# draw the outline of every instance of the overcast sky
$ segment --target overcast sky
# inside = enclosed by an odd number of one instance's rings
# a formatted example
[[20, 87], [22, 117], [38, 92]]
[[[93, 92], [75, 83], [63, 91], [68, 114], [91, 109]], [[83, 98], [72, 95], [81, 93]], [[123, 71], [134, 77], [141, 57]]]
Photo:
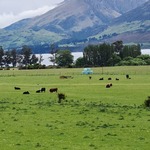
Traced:
[[33, 17], [39, 15], [40, 15], [55, 7], [64, 0], [0, 0], [0, 28], [3, 28], [13, 23], [22, 19], [27, 18]]

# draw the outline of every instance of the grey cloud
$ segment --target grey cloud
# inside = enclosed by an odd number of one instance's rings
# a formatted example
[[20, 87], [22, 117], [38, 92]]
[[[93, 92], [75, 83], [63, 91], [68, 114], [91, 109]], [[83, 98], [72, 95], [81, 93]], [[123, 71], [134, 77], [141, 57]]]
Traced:
[[53, 8], [59, 3], [63, 1], [63, 0], [30, 0], [0, 0], [0, 28], [6, 27], [7, 26], [13, 23], [22, 19], [27, 18], [33, 17], [44, 13], [49, 10]]
[[13, 12], [15, 14], [19, 13], [23, 11], [30, 10], [38, 9], [39, 8], [47, 5], [48, 6], [53, 6], [63, 1], [64, 0], [0, 0], [0, 14], [5, 13], [3, 12], [8, 13]]

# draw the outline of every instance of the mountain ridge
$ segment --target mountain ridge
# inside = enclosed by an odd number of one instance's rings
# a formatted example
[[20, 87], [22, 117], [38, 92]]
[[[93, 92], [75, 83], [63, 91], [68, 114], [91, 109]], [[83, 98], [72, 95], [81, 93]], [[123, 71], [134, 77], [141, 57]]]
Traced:
[[[89, 39], [93, 36], [104, 36], [110, 25], [114, 26], [113, 21], [117, 23], [117, 19], [124, 15], [127, 15], [134, 8], [140, 7], [143, 4], [149, 0], [128, 0], [128, 2], [125, 0], [93, 0], [77, 0], [66, 0], [55, 8], [51, 10], [40, 16], [32, 18], [24, 19], [9, 26], [0, 31], [1, 35], [0, 36], [0, 44], [2, 43], [6, 47], [17, 47], [25, 44], [30, 45], [34, 47], [40, 46], [51, 43], [64, 44], [73, 42], [77, 42]], [[104, 38], [97, 38], [99, 42], [105, 41], [110, 39], [109, 34]], [[3, 39], [7, 39], [7, 42], [5, 44]], [[100, 34], [105, 33], [102, 35]], [[121, 34], [116, 33], [119, 35]]]
[[[94, 23], [98, 24], [99, 25], [107, 23], [112, 19], [113, 19], [122, 15], [121, 12], [124, 13], [142, 4], [142, 1], [145, 2], [148, 0], [137, 1], [139, 0], [128, 0], [128, 4], [125, 0], [111, 0], [111, 3], [110, 0], [95, 0], [93, 3], [93, 0], [68, 0], [63, 2], [55, 8], [51, 10], [40, 16], [34, 17], [35, 18], [26, 19], [21, 21], [21, 24], [24, 23], [24, 27], [28, 29], [38, 30], [38, 28], [43, 28], [47, 30], [49, 28], [47, 27], [55, 26], [59, 29], [68, 29], [72, 27], [73, 27], [74, 30], [72, 31], [78, 31], [77, 27], [74, 27], [74, 25], [76, 26], [80, 26], [84, 21], [84, 28], [89, 27], [94, 25]], [[16, 22], [8, 27], [4, 28], [7, 29], [14, 25], [17, 26]], [[67, 22], [68, 25], [70, 21], [70, 26], [67, 28], [65, 23]], [[79, 19], [79, 23], [74, 21], [78, 20], [76, 19]], [[59, 33], [62, 30], [58, 30]], [[71, 23], [75, 23], [76, 24], [71, 24]], [[19, 27], [16, 28], [19, 29]], [[13, 28], [10, 29], [13, 30]], [[120, 11], [119, 9], [120, 6]]]

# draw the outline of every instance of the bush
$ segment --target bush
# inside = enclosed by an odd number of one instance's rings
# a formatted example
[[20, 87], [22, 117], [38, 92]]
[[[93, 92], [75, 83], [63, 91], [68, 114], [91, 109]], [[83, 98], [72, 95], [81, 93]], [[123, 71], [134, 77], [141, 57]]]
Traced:
[[35, 64], [24, 66], [19, 66], [18, 70], [19, 68], [19, 70], [28, 69], [45, 69], [46, 67], [47, 66], [43, 65], [37, 63]]
[[147, 101], [146, 99], [144, 103], [146, 107], [150, 107], [150, 97], [149, 95]]
[[144, 65], [148, 65], [146, 64], [148, 63], [143, 60], [139, 58], [138, 58], [127, 57], [125, 58], [116, 65], [121, 66], [135, 66]]

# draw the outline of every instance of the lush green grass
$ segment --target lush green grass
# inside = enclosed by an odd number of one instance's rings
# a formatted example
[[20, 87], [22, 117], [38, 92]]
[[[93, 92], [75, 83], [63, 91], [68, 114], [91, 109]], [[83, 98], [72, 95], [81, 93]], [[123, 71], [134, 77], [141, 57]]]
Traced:
[[[44, 150], [61, 150], [65, 149], [72, 150], [91, 150], [95, 149], [108, 150], [142, 150], [149, 150], [150, 124], [150, 110], [143, 107], [144, 100], [150, 95], [150, 66], [139, 67], [115, 67], [93, 68], [94, 73], [91, 80], [89, 80], [88, 75], [82, 75], [81, 73], [83, 69], [62, 69], [40, 70], [4, 70], [0, 71], [0, 113], [1, 117], [0, 122], [0, 147], [4, 150], [33, 150], [37, 149]], [[57, 87], [59, 92], [66, 94], [66, 99], [62, 104], [58, 104], [57, 93], [49, 93], [48, 88]], [[71, 75], [74, 79], [60, 79], [59, 75]], [[46, 87], [47, 91], [44, 93], [36, 93], [34, 92], [42, 87]], [[110, 89], [106, 89], [105, 86], [108, 82], [114, 84]], [[13, 90], [15, 85], [21, 87], [20, 91]], [[124, 74], [129, 74], [132, 79], [126, 79]], [[27, 90], [31, 93], [28, 95], [23, 95], [22, 93]], [[113, 79], [110, 81], [106, 80], [109, 76]], [[104, 77], [103, 81], [98, 80], [100, 77]], [[119, 78], [120, 80], [116, 82], [115, 78]]]

